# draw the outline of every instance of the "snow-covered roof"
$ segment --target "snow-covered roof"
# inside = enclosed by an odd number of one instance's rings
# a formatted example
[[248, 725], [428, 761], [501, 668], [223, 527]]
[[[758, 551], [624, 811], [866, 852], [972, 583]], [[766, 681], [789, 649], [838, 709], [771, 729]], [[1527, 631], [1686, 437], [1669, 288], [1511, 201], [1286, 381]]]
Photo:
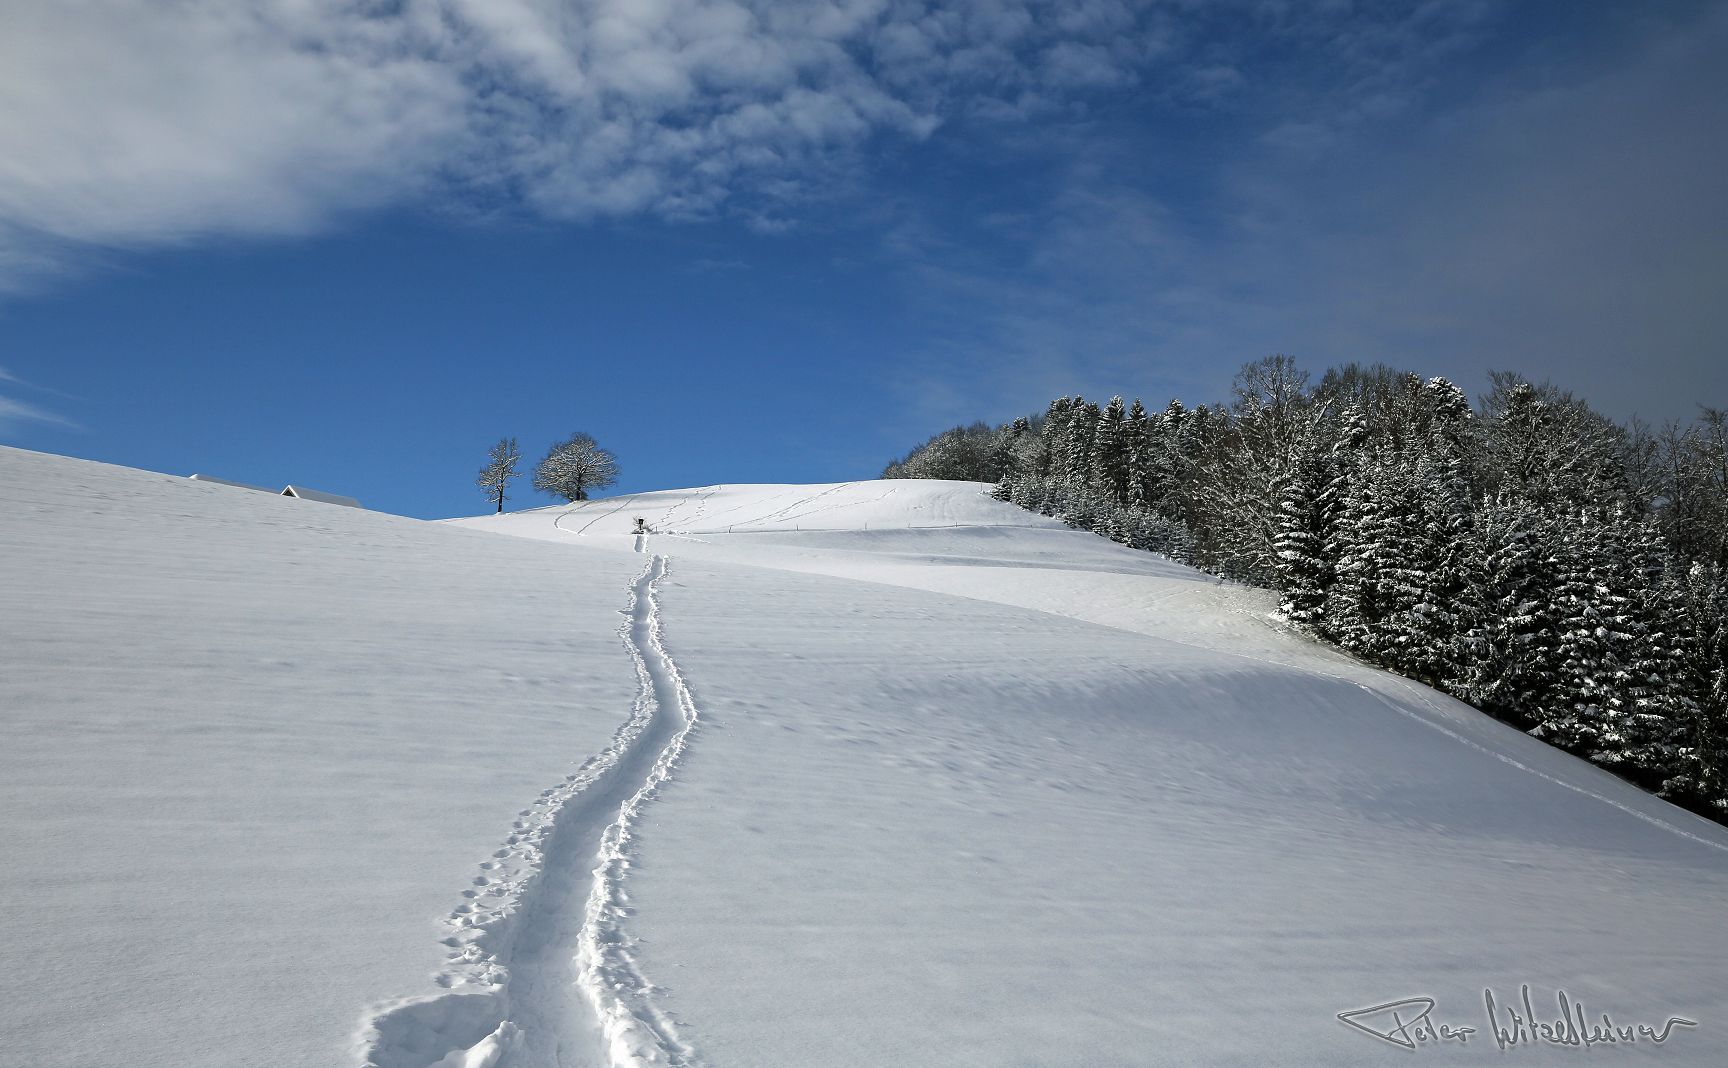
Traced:
[[198, 473], [194, 473], [188, 477], [192, 480], [267, 493], [275, 492], [264, 487], [226, 479], [214, 476]]
[[333, 494], [301, 486], [289, 485], [282, 491], [282, 495], [308, 500], [357, 508], [361, 507], [360, 502], [355, 498]]

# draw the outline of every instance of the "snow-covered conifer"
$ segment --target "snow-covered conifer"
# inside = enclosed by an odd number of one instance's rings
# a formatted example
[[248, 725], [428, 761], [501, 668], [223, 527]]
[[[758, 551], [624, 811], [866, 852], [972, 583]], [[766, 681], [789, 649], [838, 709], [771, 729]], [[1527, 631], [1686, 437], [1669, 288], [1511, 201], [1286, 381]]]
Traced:
[[1728, 816], [1728, 570], [1703, 562], [1692, 565], [1681, 585], [1688, 639], [1683, 648], [1688, 693], [1694, 701], [1690, 722], [1675, 725], [1676, 762], [1663, 789], [1669, 794], [1717, 814], [1719, 819]]
[[1083, 397], [1075, 396], [1061, 447], [1059, 476], [1073, 486], [1086, 486], [1091, 482], [1093, 471], [1093, 452], [1096, 429], [1102, 415], [1098, 406], [1085, 401]]
[[1324, 617], [1327, 593], [1334, 579], [1333, 562], [1326, 552], [1335, 518], [1332, 449], [1321, 449], [1318, 432], [1302, 445], [1302, 453], [1279, 480], [1275, 538], [1273, 545], [1281, 611], [1292, 623], [1309, 630], [1319, 630]]
[[[1479, 416], [1457, 384], [1380, 365], [1335, 368], [1314, 391], [1289, 357], [1270, 357], [1243, 368], [1229, 406], [1170, 406], [1156, 415], [1116, 397], [1101, 408], [1079, 396], [1057, 398], [1042, 417], [980, 432], [998, 497], [1136, 548], [1162, 552], [1231, 578], [1276, 587], [1289, 620], [1372, 661], [1440, 688], [1694, 807], [1728, 806], [1728, 594], [1728, 415], [1708, 408], [1701, 424], [1659, 436], [1618, 426], [1561, 389], [1496, 372]], [[925, 463], [965, 451], [943, 438], [906, 471], [951, 470]]]
[[1495, 715], [1526, 727], [1539, 725], [1542, 712], [1553, 704], [1559, 677], [1558, 621], [1554, 600], [1558, 566], [1552, 550], [1559, 528], [1523, 497], [1502, 495], [1484, 502], [1478, 511], [1477, 540], [1484, 555], [1480, 598], [1484, 612], [1468, 635], [1473, 659], [1465, 677], [1462, 696]]
[[1111, 398], [1102, 410], [1095, 427], [1091, 452], [1091, 481], [1118, 505], [1126, 505], [1129, 499], [1130, 444], [1126, 408], [1122, 397], [1118, 395]]
[[1143, 509], [1151, 506], [1153, 498], [1149, 492], [1150, 486], [1148, 477], [1152, 446], [1153, 422], [1140, 400], [1136, 398], [1127, 410], [1123, 426], [1126, 451], [1125, 494], [1126, 504], [1133, 509]]
[[1040, 462], [1035, 473], [1041, 478], [1061, 478], [1064, 473], [1068, 428], [1075, 399], [1064, 396], [1052, 401], [1047, 410], [1039, 433], [1041, 446], [1039, 453]]

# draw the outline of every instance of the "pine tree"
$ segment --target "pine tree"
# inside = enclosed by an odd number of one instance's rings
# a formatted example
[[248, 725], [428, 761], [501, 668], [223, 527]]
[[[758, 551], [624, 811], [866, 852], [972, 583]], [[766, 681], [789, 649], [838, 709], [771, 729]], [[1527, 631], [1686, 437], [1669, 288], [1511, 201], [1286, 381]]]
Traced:
[[1132, 529], [1129, 512], [1122, 505], [1112, 505], [1107, 511], [1099, 533], [1116, 543], [1126, 545], [1130, 539]]
[[1546, 711], [1538, 731], [1552, 743], [1604, 763], [1617, 763], [1624, 755], [1627, 692], [1626, 651], [1636, 637], [1627, 592], [1614, 570], [1623, 547], [1618, 544], [1616, 524], [1592, 510], [1568, 513], [1556, 595], [1559, 669], [1554, 703]]
[[1062, 442], [1059, 477], [1073, 486], [1082, 487], [1091, 484], [1093, 468], [1093, 453], [1095, 432], [1102, 414], [1098, 406], [1084, 401], [1082, 397], [1077, 396], [1074, 400]]
[[1127, 461], [1125, 496], [1127, 504], [1134, 509], [1144, 509], [1150, 507], [1155, 499], [1150, 493], [1151, 485], [1148, 477], [1152, 460], [1153, 422], [1137, 397], [1132, 403], [1124, 419], [1124, 433], [1126, 445]]
[[1630, 695], [1626, 759], [1643, 781], [1667, 794], [1666, 780], [1685, 765], [1688, 736], [1701, 711], [1697, 697], [1692, 691], [1689, 675], [1690, 647], [1697, 638], [1687, 628], [1688, 619], [1685, 583], [1671, 566], [1653, 521], [1639, 520], [1630, 533], [1628, 560], [1635, 612], [1638, 622], [1637, 639], [1629, 650]]
[[998, 430], [990, 449], [990, 462], [996, 472], [997, 481], [1018, 477], [1027, 473], [1026, 456], [1028, 445], [1034, 437], [1030, 422], [1026, 417], [1020, 417]]
[[1342, 412], [1336, 438], [1329, 456], [1329, 478], [1322, 490], [1327, 508], [1323, 542], [1318, 553], [1331, 573], [1331, 581], [1326, 586], [1321, 610], [1313, 625], [1321, 635], [1348, 648], [1357, 648], [1363, 624], [1363, 598], [1369, 594], [1363, 585], [1367, 577], [1356, 560], [1360, 545], [1364, 542], [1373, 509], [1368, 481], [1372, 458], [1369, 448], [1370, 431], [1364, 412], [1352, 405]]
[[1161, 552], [1232, 578], [1277, 586], [1283, 612], [1294, 623], [1363, 657], [1462, 697], [1488, 712], [1728, 822], [1728, 576], [1728, 415], [1708, 409], [1703, 426], [1659, 436], [1617, 426], [1562, 390], [1497, 373], [1479, 419], [1457, 385], [1380, 366], [1332, 371], [1314, 393], [1289, 358], [1275, 357], [1243, 368], [1230, 407], [1171, 405], [1155, 415], [1115, 397], [1101, 409], [1079, 397], [1057, 399], [1040, 423], [985, 429], [998, 497], [1138, 549]]
[[1053, 400], [1046, 413], [1040, 432], [1040, 447], [1035, 473], [1040, 479], [1062, 478], [1068, 429], [1074, 402], [1071, 398], [1064, 396]]
[[1189, 525], [1191, 530], [1195, 512], [1190, 499], [1195, 460], [1201, 449], [1206, 430], [1204, 405], [1196, 411], [1189, 411], [1179, 399], [1173, 398], [1164, 411], [1153, 418], [1149, 427], [1150, 445], [1143, 492], [1148, 503], [1161, 514]]
[[1426, 598], [1439, 562], [1426, 526], [1422, 483], [1404, 455], [1378, 456], [1370, 474], [1375, 483], [1375, 509], [1366, 544], [1358, 550], [1359, 565], [1371, 572], [1374, 616], [1364, 620], [1365, 653], [1388, 667], [1429, 681], [1419, 646], [1432, 628], [1428, 616], [1439, 609]]
[[1126, 412], [1123, 398], [1119, 395], [1111, 398], [1103, 409], [1095, 426], [1090, 458], [1092, 467], [1090, 481], [1119, 505], [1125, 505], [1129, 499], [1128, 489], [1130, 462]]
[[1421, 601], [1412, 615], [1412, 637], [1401, 671], [1451, 693], [1461, 692], [1471, 656], [1467, 637], [1481, 608], [1480, 598], [1482, 554], [1475, 534], [1469, 468], [1475, 449], [1475, 417], [1463, 392], [1444, 378], [1434, 378], [1421, 385], [1417, 400], [1423, 436], [1412, 442], [1419, 522], [1415, 533], [1422, 577]]
[[1685, 609], [1686, 631], [1691, 640], [1683, 647], [1686, 691], [1692, 702], [1689, 721], [1674, 725], [1675, 762], [1670, 779], [1663, 784], [1665, 792], [1721, 817], [1728, 816], [1728, 571], [1705, 562], [1692, 565], [1680, 587]]
[[1335, 516], [1331, 495], [1333, 491], [1329, 454], [1322, 454], [1313, 443], [1306, 443], [1302, 454], [1280, 481], [1274, 547], [1281, 613], [1296, 625], [1308, 630], [1319, 630], [1323, 625], [1327, 595], [1335, 577], [1333, 563], [1326, 552]]

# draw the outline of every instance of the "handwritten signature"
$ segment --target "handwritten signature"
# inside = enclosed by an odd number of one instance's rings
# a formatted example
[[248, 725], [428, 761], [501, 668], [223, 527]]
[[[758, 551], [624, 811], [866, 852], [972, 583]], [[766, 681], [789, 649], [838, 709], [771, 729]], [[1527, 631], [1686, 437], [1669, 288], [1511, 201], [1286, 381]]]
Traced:
[[[1537, 1016], [1527, 983], [1514, 1003], [1501, 1003], [1490, 988], [1483, 991], [1487, 1028], [1501, 1052], [1518, 1046], [1553, 1045], [1582, 1048], [1643, 1042], [1659, 1044], [1669, 1040], [1676, 1028], [1700, 1026], [1696, 1021], [1672, 1015], [1659, 1028], [1643, 1024], [1616, 1025], [1606, 1012], [1594, 1016], [1563, 990], [1556, 992], [1557, 1016]], [[1337, 1018], [1347, 1025], [1384, 1042], [1410, 1050], [1450, 1042], [1466, 1045], [1478, 1029], [1434, 1020], [1435, 1000], [1419, 995], [1340, 1013]]]

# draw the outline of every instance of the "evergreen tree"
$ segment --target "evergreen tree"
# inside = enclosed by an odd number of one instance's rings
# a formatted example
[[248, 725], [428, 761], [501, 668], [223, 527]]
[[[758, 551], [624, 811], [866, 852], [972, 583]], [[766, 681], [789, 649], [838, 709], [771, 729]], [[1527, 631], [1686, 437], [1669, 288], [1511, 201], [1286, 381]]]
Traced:
[[1558, 565], [1550, 549], [1556, 529], [1532, 504], [1520, 498], [1504, 495], [1483, 503], [1477, 518], [1478, 543], [1484, 554], [1480, 600], [1485, 609], [1468, 639], [1473, 659], [1465, 676], [1462, 696], [1493, 714], [1526, 727], [1539, 725], [1543, 711], [1553, 705], [1559, 677], [1558, 620], [1553, 598]]
[[1036, 474], [1040, 478], [1048, 479], [1064, 477], [1066, 462], [1066, 446], [1069, 424], [1074, 406], [1074, 400], [1065, 396], [1052, 401], [1044, 418], [1040, 433], [1041, 446]]
[[1336, 516], [1332, 464], [1333, 450], [1320, 451], [1317, 432], [1311, 440], [1303, 442], [1301, 454], [1281, 479], [1278, 489], [1277, 530], [1274, 543], [1277, 583], [1281, 592], [1280, 611], [1293, 623], [1311, 632], [1323, 629], [1327, 595], [1335, 577], [1332, 559], [1327, 552]]
[[1699, 697], [1690, 684], [1690, 647], [1697, 639], [1689, 630], [1684, 578], [1671, 568], [1653, 520], [1641, 519], [1630, 533], [1628, 559], [1637, 627], [1636, 641], [1630, 646], [1629, 691], [1631, 698], [1625, 758], [1646, 784], [1673, 794], [1665, 782], [1687, 763], [1688, 737], [1700, 713]]
[[1329, 459], [1329, 477], [1322, 490], [1327, 508], [1319, 556], [1331, 574], [1323, 589], [1322, 607], [1314, 624], [1320, 634], [1349, 648], [1358, 648], [1363, 620], [1361, 603], [1367, 592], [1362, 585], [1365, 579], [1357, 562], [1357, 554], [1371, 519], [1372, 506], [1368, 481], [1372, 459], [1369, 449], [1370, 432], [1364, 411], [1352, 405], [1344, 410]]
[[1129, 499], [1130, 444], [1128, 434], [1127, 415], [1123, 399], [1120, 395], [1112, 397], [1103, 409], [1095, 427], [1091, 452], [1092, 470], [1090, 480], [1101, 489], [1118, 505], [1126, 505]]
[[1374, 486], [1372, 519], [1358, 548], [1357, 567], [1366, 574], [1372, 593], [1373, 614], [1363, 620], [1363, 652], [1392, 669], [1430, 681], [1432, 677], [1419, 673], [1427, 667], [1418, 648], [1431, 627], [1429, 614], [1440, 610], [1426, 599], [1438, 562], [1425, 525], [1426, 518], [1422, 494], [1425, 487], [1404, 456], [1379, 456], [1369, 470]]
[[1728, 571], [1706, 563], [1693, 564], [1680, 586], [1685, 610], [1686, 633], [1691, 637], [1683, 648], [1686, 691], [1692, 701], [1688, 718], [1674, 725], [1675, 762], [1669, 779], [1663, 783], [1665, 792], [1723, 818], [1728, 817]]
[[1026, 473], [1026, 449], [1029, 442], [1034, 436], [1030, 422], [1026, 417], [1020, 417], [1008, 424], [999, 431], [991, 448], [990, 461], [995, 470], [995, 478], [999, 480], [1016, 477]]
[[1102, 415], [1098, 406], [1084, 401], [1083, 397], [1075, 396], [1059, 456], [1060, 468], [1059, 477], [1073, 486], [1082, 487], [1090, 484], [1093, 471], [1093, 453], [1095, 432]]
[[1150, 507], [1155, 498], [1148, 493], [1151, 488], [1149, 478], [1152, 446], [1153, 421], [1137, 397], [1126, 412], [1123, 429], [1126, 447], [1125, 500], [1130, 508], [1138, 510]]
[[1469, 467], [1475, 444], [1474, 415], [1463, 392], [1444, 378], [1433, 378], [1420, 387], [1419, 421], [1425, 429], [1421, 439], [1412, 439], [1410, 463], [1416, 471], [1414, 508], [1419, 512], [1414, 548], [1421, 577], [1420, 603], [1410, 615], [1411, 637], [1400, 671], [1449, 692], [1458, 693], [1468, 672], [1469, 651], [1467, 638], [1479, 608], [1481, 554], [1475, 537]]
[[1656, 435], [1618, 426], [1562, 390], [1496, 372], [1479, 417], [1457, 385], [1380, 366], [1335, 368], [1311, 392], [1291, 359], [1275, 356], [1243, 368], [1230, 407], [1170, 405], [1156, 415], [1116, 397], [1101, 408], [1077, 396], [1058, 398], [1043, 416], [999, 427], [954, 428], [897, 462], [898, 474], [925, 476], [975, 463], [994, 473], [995, 496], [1135, 548], [1160, 552], [1231, 578], [1274, 586], [1290, 621], [1373, 662], [1426, 682], [1669, 796], [1728, 821], [1728, 505], [1728, 415], [1707, 408], [1701, 424]]
[[1567, 514], [1556, 593], [1559, 669], [1554, 703], [1544, 711], [1537, 731], [1552, 743], [1604, 763], [1618, 762], [1624, 754], [1628, 696], [1627, 647], [1637, 639], [1628, 593], [1614, 569], [1622, 547], [1617, 542], [1618, 526], [1591, 510]]

